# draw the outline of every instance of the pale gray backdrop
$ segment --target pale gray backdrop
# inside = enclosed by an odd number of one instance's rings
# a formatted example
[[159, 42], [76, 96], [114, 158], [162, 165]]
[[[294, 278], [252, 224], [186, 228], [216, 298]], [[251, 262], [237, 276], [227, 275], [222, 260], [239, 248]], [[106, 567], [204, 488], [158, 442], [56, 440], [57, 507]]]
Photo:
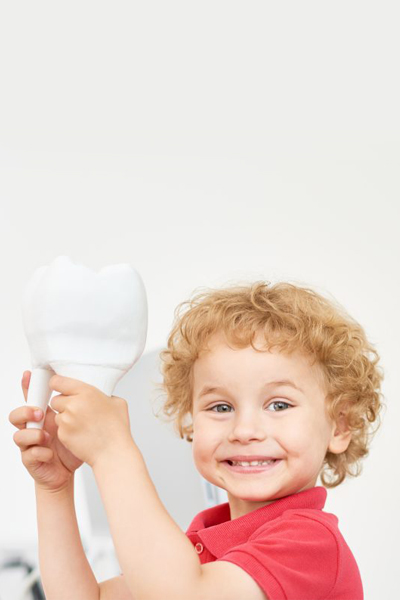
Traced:
[[[400, 491], [397, 470], [400, 384], [398, 379], [399, 301], [399, 184], [400, 98], [397, 73], [400, 50], [398, 2], [390, 1], [285, 2], [222, 0], [153, 2], [29, 1], [15, 0], [0, 7], [0, 250], [2, 278], [0, 304], [2, 387], [0, 454], [2, 458], [0, 547], [36, 551], [36, 526], [33, 484], [22, 465], [7, 414], [23, 402], [20, 381], [23, 371], [30, 368], [30, 357], [22, 328], [20, 305], [23, 289], [34, 270], [62, 254], [95, 269], [128, 261], [141, 273], [149, 299], [149, 334], [141, 365], [153, 371], [155, 353], [166, 344], [176, 306], [200, 286], [221, 286], [239, 280], [291, 280], [333, 295], [362, 324], [381, 355], [386, 374], [384, 389], [388, 407], [383, 427], [375, 439], [361, 476], [329, 491], [326, 509], [339, 517], [339, 525], [359, 564], [367, 600], [397, 596]], [[189, 443], [176, 439], [150, 414], [148, 381], [137, 386], [146, 393], [139, 400], [134, 384], [140, 372], [131, 371], [115, 393], [128, 396], [133, 426], [167, 509], [183, 527], [205, 502], [191, 464]], [[83, 536], [89, 536], [91, 525], [82, 485], [77, 485], [77, 503]], [[166, 465], [180, 456], [173, 487]], [[156, 449], [161, 438], [164, 452]]]

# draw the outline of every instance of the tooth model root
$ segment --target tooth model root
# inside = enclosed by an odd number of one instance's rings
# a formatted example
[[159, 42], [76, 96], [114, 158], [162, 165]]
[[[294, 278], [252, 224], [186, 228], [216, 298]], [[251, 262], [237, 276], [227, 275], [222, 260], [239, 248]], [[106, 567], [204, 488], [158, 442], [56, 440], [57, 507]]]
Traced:
[[[27, 405], [41, 408], [44, 414], [45, 415], [47, 407], [52, 391], [49, 386], [49, 382], [51, 378], [55, 373], [51, 370], [39, 368], [36, 368], [32, 370], [27, 399]], [[42, 429], [45, 417], [41, 421], [27, 422], [26, 428], [29, 429], [31, 428]]]

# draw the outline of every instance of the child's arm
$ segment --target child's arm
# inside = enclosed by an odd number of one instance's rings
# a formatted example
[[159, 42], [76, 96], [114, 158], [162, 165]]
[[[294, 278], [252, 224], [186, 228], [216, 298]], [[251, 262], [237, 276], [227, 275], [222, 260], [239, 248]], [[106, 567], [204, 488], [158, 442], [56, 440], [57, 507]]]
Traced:
[[100, 591], [100, 600], [134, 600], [125, 581], [125, 577], [122, 575], [99, 583]]
[[46, 600], [100, 600], [100, 589], [86, 556], [82, 545], [76, 517], [74, 501], [74, 479], [72, 475], [69, 486], [62, 491], [54, 492], [47, 491], [35, 486], [37, 513], [39, 552], [39, 567]]
[[92, 466], [97, 485], [106, 511], [117, 557], [127, 585], [134, 599], [150, 599], [177, 600], [195, 598], [193, 591], [197, 586], [201, 577], [201, 566], [199, 558], [190, 540], [171, 517], [160, 500], [149, 474], [144, 460], [136, 444], [131, 439], [131, 444], [122, 447], [117, 445], [116, 450], [101, 454], [99, 460]]
[[130, 445], [102, 454], [92, 467], [108, 518], [115, 549], [123, 574], [126, 585], [134, 599], [149, 600], [194, 600], [207, 598], [215, 600], [269, 600], [251, 576], [235, 564], [221, 561], [202, 565], [191, 541], [171, 517], [160, 500], [138, 447], [133, 441]]
[[56, 375], [49, 382], [49, 387], [62, 394], [52, 399], [52, 408], [58, 412], [55, 421], [58, 427], [57, 434], [60, 441], [78, 459], [87, 463], [92, 468], [105, 507], [116, 552], [126, 585], [134, 600], [208, 600], [266, 600], [266, 596], [252, 577], [238, 565], [222, 561], [202, 566], [192, 543], [171, 517], [163, 505], [152, 482], [142, 455], [131, 434], [127, 401], [118, 397], [109, 397], [96, 388], [78, 380]]

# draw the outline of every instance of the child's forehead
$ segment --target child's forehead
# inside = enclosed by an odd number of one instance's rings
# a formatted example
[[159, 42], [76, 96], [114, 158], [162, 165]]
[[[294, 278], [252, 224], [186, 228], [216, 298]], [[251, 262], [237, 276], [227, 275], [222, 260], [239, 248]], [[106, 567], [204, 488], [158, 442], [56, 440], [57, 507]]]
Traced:
[[[315, 382], [319, 387], [326, 388], [325, 374], [322, 366], [314, 356], [299, 347], [290, 347], [286, 350], [279, 347], [279, 338], [275, 339], [273, 345], [271, 340], [266, 341], [265, 337], [262, 332], [256, 335], [253, 341], [255, 348], [261, 352], [269, 354], [270, 365], [275, 369], [279, 367], [280, 369], [279, 373], [275, 372], [279, 377], [286, 378], [288, 374], [287, 370], [289, 369]], [[251, 349], [251, 344], [236, 344], [233, 340], [229, 339], [225, 333], [220, 331], [209, 336], [198, 357], [201, 361], [195, 360], [196, 363], [201, 362], [194, 369], [198, 374], [200, 370], [204, 376], [210, 371], [214, 374], [218, 375], [219, 363], [214, 362], [215, 354], [220, 350], [230, 350], [234, 351], [242, 349], [247, 350]]]

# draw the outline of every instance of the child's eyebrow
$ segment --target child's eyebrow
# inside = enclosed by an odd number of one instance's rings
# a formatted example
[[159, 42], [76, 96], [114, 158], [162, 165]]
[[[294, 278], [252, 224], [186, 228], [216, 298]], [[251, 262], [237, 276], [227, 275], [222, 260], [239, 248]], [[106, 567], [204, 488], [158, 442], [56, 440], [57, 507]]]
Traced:
[[[263, 385], [261, 389], [263, 390], [269, 387], [276, 386], [274, 387], [283, 386], [291, 386], [299, 391], [304, 394], [304, 391], [299, 387], [291, 380], [282, 380], [276, 381], [267, 382]], [[200, 398], [211, 393], [220, 391], [221, 392], [228, 391], [222, 386], [213, 386], [205, 385], [199, 394], [198, 398]]]

